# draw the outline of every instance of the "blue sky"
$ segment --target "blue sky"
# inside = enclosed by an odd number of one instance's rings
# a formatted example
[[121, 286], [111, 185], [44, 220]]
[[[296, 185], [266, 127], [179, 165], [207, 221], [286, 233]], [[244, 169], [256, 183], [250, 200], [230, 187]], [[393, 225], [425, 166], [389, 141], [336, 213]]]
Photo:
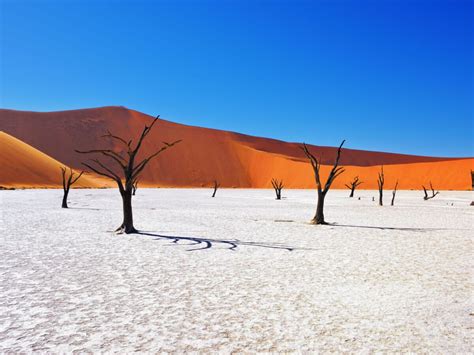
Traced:
[[121, 105], [178, 122], [297, 142], [304, 141], [319, 145], [337, 145], [343, 138], [351, 148], [440, 156], [474, 156], [473, 2], [460, 0], [423, 0], [243, 1], [97, 1], [43, 1], [1, 0], [1, 38], [0, 107], [22, 110], [49, 111], [113, 105]]

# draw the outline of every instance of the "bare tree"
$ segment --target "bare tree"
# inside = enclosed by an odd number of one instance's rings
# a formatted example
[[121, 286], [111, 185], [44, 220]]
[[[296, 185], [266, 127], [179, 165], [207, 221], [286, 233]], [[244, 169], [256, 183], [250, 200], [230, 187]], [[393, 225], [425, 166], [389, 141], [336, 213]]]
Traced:
[[397, 190], [398, 185], [398, 181], [397, 179], [393, 192], [392, 190], [392, 195], [391, 206], [394, 206], [394, 203]]
[[318, 200], [315, 217], [311, 221], [312, 224], [327, 224], [324, 218], [324, 202], [326, 195], [335, 179], [344, 172], [344, 168], [338, 166], [341, 153], [342, 147], [345, 141], [344, 139], [338, 148], [336, 157], [335, 162], [330, 172], [323, 189], [321, 181], [320, 174], [321, 160], [316, 158], [308, 149], [304, 142], [301, 148], [310, 161], [314, 172], [317, 187], [318, 191]]
[[219, 187], [220, 187], [220, 182], [219, 184], [217, 180], [215, 180], [214, 183], [214, 188], [212, 196], [212, 198], [214, 198]]
[[377, 184], [378, 182], [379, 198], [379, 205], [382, 206], [383, 206], [383, 188], [385, 180], [384, 178], [383, 165], [381, 167], [381, 172], [378, 173], [378, 179]]
[[69, 168], [69, 174], [67, 174], [67, 168], [65, 167], [60, 167], [62, 175], [62, 179], [63, 191], [64, 191], [62, 203], [62, 208], [68, 208], [67, 201], [68, 196], [71, 186], [78, 181], [81, 176], [82, 176], [84, 172], [82, 171], [78, 174], [74, 173], [73, 168]]
[[281, 200], [281, 192], [284, 186], [283, 184], [283, 180], [279, 180], [272, 178], [271, 182], [276, 194], [276, 198], [277, 200]]
[[350, 196], [348, 196], [352, 198], [354, 196], [354, 192], [357, 187], [363, 183], [364, 182], [360, 181], [358, 176], [356, 176], [349, 184], [345, 184], [346, 187], [351, 190]]
[[428, 196], [427, 190], [423, 185], [422, 187], [424, 191], [425, 197], [424, 195], [424, 200], [428, 200], [434, 198], [438, 193], [439, 195], [439, 191], [435, 192], [435, 191], [432, 185], [431, 180], [430, 182], [430, 186], [432, 193], [432, 195], [430, 196]]
[[138, 185], [139, 179], [136, 179], [132, 186], [132, 196], [135, 196], [136, 192], [138, 188]]
[[[180, 139], [171, 143], [163, 142], [165, 144], [159, 150], [137, 162], [136, 163], [137, 156], [144, 140], [158, 121], [158, 115], [149, 126], [145, 126], [135, 146], [132, 145], [133, 140], [126, 141], [124, 138], [114, 135], [108, 131], [103, 137], [113, 139], [126, 148], [126, 154], [125, 156], [119, 152], [109, 149], [97, 149], [85, 151], [76, 150], [76, 152], [84, 154], [100, 154], [108, 158], [109, 162], [113, 162], [121, 173], [115, 173], [116, 169], [113, 169], [98, 159], [91, 159], [89, 163], [81, 163], [86, 167], [98, 174], [110, 178], [116, 182], [122, 198], [123, 206], [123, 221], [116, 231], [127, 233], [137, 233], [133, 222], [132, 199], [133, 185], [137, 182], [140, 175], [149, 162], [164, 151], [180, 142]], [[95, 166], [90, 165], [94, 163]]]

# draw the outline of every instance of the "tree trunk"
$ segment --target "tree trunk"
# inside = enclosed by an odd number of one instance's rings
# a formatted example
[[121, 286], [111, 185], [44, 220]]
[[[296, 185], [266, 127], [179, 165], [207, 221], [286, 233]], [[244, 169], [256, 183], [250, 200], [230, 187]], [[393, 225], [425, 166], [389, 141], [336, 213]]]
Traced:
[[123, 205], [123, 221], [122, 225], [116, 230], [123, 232], [127, 234], [133, 233], [137, 233], [137, 231], [134, 226], [133, 223], [132, 199], [132, 191], [130, 190], [125, 190], [122, 195]]
[[351, 189], [351, 192], [349, 197], [352, 198], [354, 195], [355, 187], [354, 185]]
[[324, 204], [325, 194], [323, 194], [323, 192], [318, 191], [318, 200], [316, 212], [315, 216], [310, 223], [315, 224], [328, 224], [325, 222], [323, 210], [324, 212]]
[[62, 203], [62, 208], [68, 208], [67, 202], [67, 198], [68, 196], [69, 190], [64, 190], [63, 198]]
[[391, 206], [394, 206], [394, 202], [396, 193], [394, 192], [392, 192], [392, 195]]
[[383, 206], [383, 190], [379, 190], [379, 206]]

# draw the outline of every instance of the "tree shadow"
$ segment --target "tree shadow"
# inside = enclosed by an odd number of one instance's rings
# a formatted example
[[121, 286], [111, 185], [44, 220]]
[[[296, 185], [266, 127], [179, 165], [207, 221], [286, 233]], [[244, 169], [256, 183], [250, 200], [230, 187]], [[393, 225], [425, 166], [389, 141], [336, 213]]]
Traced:
[[190, 243], [185, 245], [197, 246], [193, 248], [186, 251], [195, 251], [209, 249], [217, 245], [225, 246], [229, 250], [234, 251], [240, 246], [248, 246], [291, 251], [299, 249], [308, 249], [306, 248], [299, 248], [287, 246], [280, 243], [247, 242], [236, 239], [215, 239], [199, 237], [170, 236], [143, 231], [139, 231], [138, 234], [148, 236], [155, 237], [154, 240], [169, 240], [172, 244], [177, 244], [183, 241], [190, 242]]
[[401, 227], [384, 227], [376, 226], [356, 225], [342, 224], [332, 223], [327, 224], [330, 226], [338, 227], [359, 228], [369, 229], [388, 230], [404, 231], [421, 232], [433, 231], [448, 230], [452, 230], [449, 228], [423, 228]]

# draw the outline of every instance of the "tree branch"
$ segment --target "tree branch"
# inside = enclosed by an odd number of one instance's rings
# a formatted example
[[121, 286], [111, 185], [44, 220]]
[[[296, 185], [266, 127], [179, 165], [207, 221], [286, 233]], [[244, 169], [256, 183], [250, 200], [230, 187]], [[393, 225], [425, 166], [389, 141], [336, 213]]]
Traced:
[[122, 169], [126, 169], [126, 163], [127, 163], [126, 159], [119, 154], [111, 150], [107, 149], [97, 149], [93, 150], [90, 150], [86, 151], [74, 150], [78, 153], [83, 154], [90, 154], [99, 153], [103, 155], [111, 158], [116, 162], [117, 162]]
[[331, 185], [335, 179], [345, 171], [346, 170], [342, 167], [338, 167], [341, 154], [342, 147], [345, 142], [345, 140], [343, 140], [338, 148], [335, 162], [332, 169], [331, 170], [325, 185], [323, 192], [325, 194], [329, 190]]
[[136, 155], [140, 148], [144, 139], [148, 134], [156, 123], [157, 123], [160, 116], [161, 115], [157, 115], [157, 117], [153, 120], [149, 126], [145, 126], [139, 139], [137, 143], [137, 145], [133, 151], [134, 155]]
[[310, 161], [315, 175], [316, 184], [317, 184], [318, 191], [321, 191], [321, 185], [319, 172], [320, 170], [320, 164], [317, 159], [308, 149], [305, 143], [303, 143], [303, 146], [299, 148], [301, 148], [307, 157]]
[[117, 140], [127, 146], [129, 149], [130, 151], [130, 145], [131, 141], [128, 142], [126, 141], [122, 138], [118, 136], [114, 135], [108, 130], [107, 129], [107, 134], [101, 136], [101, 138], [111, 138]]
[[171, 143], [168, 143], [156, 152], [143, 160], [133, 168], [132, 175], [132, 179], [138, 176], [140, 173], [152, 159], [167, 149], [181, 142], [183, 140], [178, 140]]
[[62, 174], [62, 180], [63, 190], [66, 191], [66, 167], [60, 167]]
[[81, 176], [83, 175], [84, 171], [81, 171], [78, 176], [74, 179], [72, 180], [71, 185], [78, 181]]

